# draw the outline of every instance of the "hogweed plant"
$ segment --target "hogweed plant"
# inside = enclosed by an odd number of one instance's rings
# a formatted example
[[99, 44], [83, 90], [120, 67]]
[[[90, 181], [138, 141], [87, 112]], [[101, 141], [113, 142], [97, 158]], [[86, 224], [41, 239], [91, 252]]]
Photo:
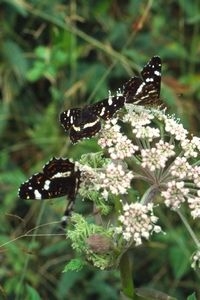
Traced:
[[[135, 294], [134, 285], [132, 281], [132, 272], [127, 253], [130, 248], [137, 247], [149, 240], [153, 234], [165, 234], [159, 223], [159, 219], [155, 214], [154, 209], [162, 203], [169, 209], [178, 213], [189, 231], [196, 245], [197, 251], [192, 257], [192, 267], [200, 267], [200, 247], [199, 242], [180, 210], [182, 205], [187, 205], [193, 219], [200, 218], [200, 167], [198, 158], [200, 153], [200, 138], [191, 135], [175, 117], [167, 115], [165, 110], [152, 109], [127, 104], [124, 116], [107, 121], [99, 134], [98, 143], [103, 150], [99, 153], [85, 155], [77, 164], [81, 172], [81, 183], [79, 191], [81, 197], [89, 199], [93, 202], [94, 206], [93, 216], [88, 219], [77, 213], [72, 214], [67, 234], [80, 259], [73, 260], [66, 266], [66, 270], [73, 269], [78, 269], [88, 262], [100, 269], [119, 269], [121, 274], [123, 293], [127, 297], [133, 299]], [[140, 198], [131, 193], [132, 186], [138, 182], [145, 182], [147, 189]], [[136, 299], [140, 299], [138, 295]]]

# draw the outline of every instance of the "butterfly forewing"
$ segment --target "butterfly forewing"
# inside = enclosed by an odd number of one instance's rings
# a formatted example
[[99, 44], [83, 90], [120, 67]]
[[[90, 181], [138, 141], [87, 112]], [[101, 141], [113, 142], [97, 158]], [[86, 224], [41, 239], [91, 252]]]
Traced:
[[73, 127], [73, 124], [77, 124], [79, 121], [81, 117], [81, 112], [83, 111], [79, 108], [73, 108], [65, 111], [60, 114], [60, 122], [63, 127], [64, 127], [65, 131], [69, 130], [72, 125]]
[[121, 96], [111, 96], [95, 104], [91, 107], [94, 114], [101, 118], [105, 120], [112, 118], [116, 112], [124, 106], [125, 98], [122, 94]]
[[153, 83], [154, 87], [156, 87], [157, 90], [160, 95], [161, 72], [161, 68], [162, 66], [160, 57], [156, 56], [154, 56], [144, 67], [141, 72], [142, 77], [146, 84], [147, 83]]
[[80, 171], [75, 169], [74, 163], [71, 162], [67, 159], [58, 158], [54, 158], [48, 162], [44, 167], [42, 172], [35, 174], [20, 186], [19, 191], [19, 197], [23, 199], [34, 199], [39, 200], [56, 198], [64, 196], [68, 196], [69, 199], [74, 197], [77, 190], [77, 185], [79, 185], [80, 179]]
[[145, 105], [161, 105], [160, 96], [161, 73], [161, 60], [158, 56], [154, 56], [144, 67], [141, 72], [141, 78], [135, 76], [130, 79], [124, 86], [124, 95], [126, 98], [126, 102], [129, 103]]

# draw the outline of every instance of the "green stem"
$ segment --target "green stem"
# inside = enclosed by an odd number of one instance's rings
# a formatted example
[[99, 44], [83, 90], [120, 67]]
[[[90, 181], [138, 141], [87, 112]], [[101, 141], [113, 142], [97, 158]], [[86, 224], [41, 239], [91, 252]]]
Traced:
[[156, 194], [158, 193], [158, 189], [157, 187], [153, 185], [154, 186], [152, 186], [146, 191], [141, 200], [141, 204], [146, 205], [149, 203], [153, 202], [154, 199]]
[[122, 289], [123, 294], [131, 299], [135, 299], [134, 296], [135, 292], [134, 285], [132, 277], [132, 270], [130, 264], [129, 255], [128, 257], [128, 252], [125, 252], [121, 258], [119, 267], [120, 269], [120, 273]]
[[200, 243], [197, 238], [194, 232], [184, 216], [179, 209], [178, 211], [177, 209], [177, 212], [182, 221], [186, 227], [189, 233], [192, 238], [198, 249], [200, 248]]

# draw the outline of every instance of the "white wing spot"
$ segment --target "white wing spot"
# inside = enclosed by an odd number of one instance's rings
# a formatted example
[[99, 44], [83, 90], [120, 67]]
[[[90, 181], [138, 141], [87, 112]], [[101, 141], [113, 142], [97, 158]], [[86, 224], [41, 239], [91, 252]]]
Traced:
[[142, 90], [145, 85], [145, 83], [142, 83], [139, 87], [136, 92], [136, 95], [138, 95]]
[[103, 116], [105, 111], [105, 107], [103, 107], [101, 111], [100, 116]]
[[90, 127], [92, 127], [99, 122], [98, 118], [96, 121], [89, 123], [88, 123], [84, 125], [84, 129]]
[[69, 177], [71, 175], [71, 171], [68, 171], [64, 172], [60, 172], [56, 173], [53, 177], [52, 175], [52, 178], [56, 178]]
[[39, 199], [42, 199], [42, 197], [41, 193], [37, 190], [34, 191], [35, 199], [41, 200]]
[[112, 105], [113, 101], [112, 100], [112, 96], [109, 96], [108, 100], [108, 104], [111, 105]]
[[44, 189], [47, 190], [49, 190], [50, 185], [51, 181], [50, 180], [46, 180], [44, 185]]
[[147, 77], [146, 82], [153, 82], [155, 80], [152, 78], [148, 78]]
[[161, 76], [161, 73], [158, 71], [154, 71], [154, 74], [157, 76]]

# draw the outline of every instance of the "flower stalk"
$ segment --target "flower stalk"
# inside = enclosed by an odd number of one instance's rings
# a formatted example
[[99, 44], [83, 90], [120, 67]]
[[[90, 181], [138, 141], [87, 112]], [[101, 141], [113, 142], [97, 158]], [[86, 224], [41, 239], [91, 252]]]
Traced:
[[123, 294], [127, 297], [131, 299], [136, 299], [134, 298], [135, 294], [135, 290], [132, 276], [133, 272], [133, 271], [130, 265], [130, 261], [128, 253], [128, 251], [127, 251], [122, 255], [119, 266], [121, 282], [122, 290]]

